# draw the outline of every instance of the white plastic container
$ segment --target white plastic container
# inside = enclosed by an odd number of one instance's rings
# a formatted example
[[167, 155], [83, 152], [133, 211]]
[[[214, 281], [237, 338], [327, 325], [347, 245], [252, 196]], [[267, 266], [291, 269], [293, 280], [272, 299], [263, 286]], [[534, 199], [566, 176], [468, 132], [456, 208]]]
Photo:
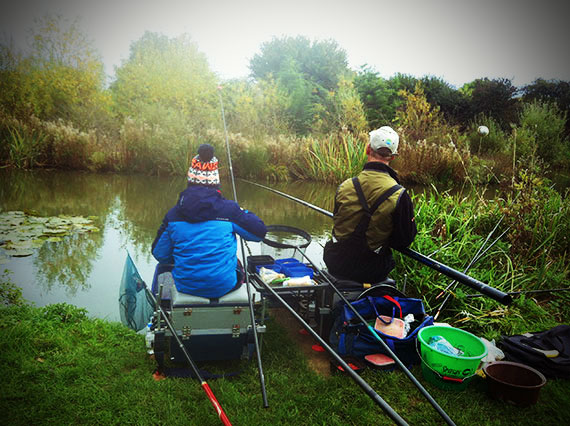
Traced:
[[152, 350], [154, 341], [154, 334], [151, 329], [152, 325], [152, 323], [148, 323], [146, 328], [145, 331], [145, 335], [146, 347], [150, 350]]

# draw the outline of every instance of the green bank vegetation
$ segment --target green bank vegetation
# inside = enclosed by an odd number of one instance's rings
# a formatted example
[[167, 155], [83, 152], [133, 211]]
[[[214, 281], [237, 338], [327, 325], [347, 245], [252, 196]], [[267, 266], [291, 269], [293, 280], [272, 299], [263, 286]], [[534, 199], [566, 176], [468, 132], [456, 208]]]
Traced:
[[[5, 368], [0, 380], [3, 390], [0, 400], [0, 410], [10, 414], [7, 422], [14, 425], [83, 424], [131, 424], [146, 425], [219, 424], [216, 414], [199, 384], [193, 379], [169, 379], [157, 382], [151, 377], [155, 364], [145, 353], [144, 338], [120, 324], [89, 318], [84, 310], [65, 304], [58, 304], [37, 308], [22, 303], [17, 294], [4, 291], [7, 287], [4, 280], [1, 293], [3, 306], [8, 300], [10, 305], [0, 307], [0, 360]], [[321, 376], [310, 368], [305, 357], [280, 325], [270, 320], [263, 341], [262, 353], [269, 407], [263, 409], [255, 361], [199, 365], [213, 373], [231, 372], [241, 369], [242, 373], [236, 377], [209, 381], [210, 386], [233, 424], [321, 424], [334, 425], [357, 424], [392, 424], [384, 414], [351, 379], [343, 375]], [[542, 390], [538, 404], [524, 409], [504, 404], [489, 398], [486, 393], [486, 383], [476, 376], [467, 389], [459, 393], [441, 390], [425, 382], [417, 365], [411, 371], [457, 424], [564, 424], [568, 422], [569, 382], [561, 380], [550, 380]], [[411, 424], [441, 424], [442, 420], [406, 377], [400, 372], [389, 373], [372, 370], [363, 371], [363, 378], [401, 415]]]
[[[536, 157], [555, 170], [567, 170], [570, 164], [568, 111], [570, 107], [570, 83], [538, 79], [525, 87], [516, 88], [509, 79], [478, 79], [457, 89], [433, 75], [420, 78], [399, 74], [386, 79], [366, 65], [355, 71], [348, 68], [346, 52], [333, 40], [312, 41], [304, 37], [282, 37], [265, 42], [250, 62], [251, 78], [221, 82], [223, 89], [218, 92], [219, 79], [210, 69], [198, 46], [187, 36], [172, 38], [149, 31], [131, 45], [129, 57], [116, 69], [111, 81], [105, 76], [100, 56], [81, 32], [80, 23], [47, 16], [32, 30], [30, 47], [23, 53], [7, 43], [0, 45], [0, 162], [6, 166], [22, 168], [44, 167], [160, 174], [183, 174], [199, 143], [210, 142], [218, 148], [218, 157], [223, 157], [223, 137], [219, 92], [223, 98], [237, 176], [269, 180], [306, 179], [337, 182], [362, 166], [368, 131], [382, 125], [393, 125], [402, 135], [401, 157], [395, 165], [406, 182], [452, 182], [464, 178], [467, 172], [478, 183], [501, 181], [512, 176], [514, 169]], [[482, 137], [475, 131], [480, 124], [490, 128], [490, 136]]]
[[[21, 290], [10, 282], [10, 276], [5, 274], [0, 281], [0, 362], [5, 366], [0, 383], [4, 389], [0, 402], [0, 409], [9, 413], [12, 424], [218, 424], [214, 410], [196, 381], [191, 379], [173, 379], [157, 382], [150, 376], [156, 364], [145, 354], [144, 338], [119, 324], [89, 318], [84, 310], [62, 303], [35, 309], [23, 302]], [[485, 237], [502, 220], [492, 239], [507, 229], [507, 234], [469, 271], [470, 275], [504, 291], [537, 290], [568, 288], [568, 237], [570, 229], [570, 207], [548, 181], [531, 172], [523, 171], [515, 177], [514, 183], [503, 189], [503, 197], [487, 200], [482, 192], [466, 196], [434, 191], [415, 195], [419, 233], [413, 247], [426, 255], [438, 250], [437, 259], [461, 270], [475, 254]], [[270, 319], [262, 344], [262, 356], [270, 408], [262, 408], [256, 362], [199, 365], [213, 373], [244, 371], [237, 377], [208, 382], [234, 424], [375, 424], [392, 424], [351, 379], [342, 375], [322, 376], [311, 370], [307, 359], [281, 326]], [[472, 291], [460, 284], [452, 290], [452, 296], [439, 319], [489, 339], [536, 330], [543, 330], [570, 321], [570, 292], [527, 294], [516, 297], [512, 305], [505, 307], [489, 299], [467, 297]], [[424, 381], [420, 368], [416, 366], [411, 371], [457, 424], [566, 424], [570, 390], [568, 380], [550, 380], [542, 390], [539, 403], [524, 410], [492, 400], [486, 394], [486, 383], [478, 377], [462, 392], [442, 391]], [[362, 376], [381, 396], [411, 424], [441, 424], [441, 419], [401, 372], [387, 373], [368, 369]], [[434, 313], [443, 301], [435, 296], [448, 285], [450, 280], [406, 258], [400, 258], [393, 276], [401, 286], [406, 280], [408, 295], [422, 297], [428, 312]]]

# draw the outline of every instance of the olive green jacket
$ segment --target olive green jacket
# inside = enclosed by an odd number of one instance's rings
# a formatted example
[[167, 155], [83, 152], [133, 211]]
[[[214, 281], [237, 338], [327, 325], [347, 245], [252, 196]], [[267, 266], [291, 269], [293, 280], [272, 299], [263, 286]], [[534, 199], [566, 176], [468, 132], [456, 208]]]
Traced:
[[[369, 248], [373, 250], [386, 246], [397, 248], [404, 248], [409, 246], [415, 237], [417, 230], [414, 215], [412, 202], [405, 188], [401, 188], [384, 201], [373, 214], [366, 235]], [[352, 179], [347, 179], [338, 187], [335, 199], [333, 236], [339, 241], [346, 239], [354, 232], [364, 213], [353, 184]], [[399, 183], [396, 172], [388, 166], [379, 162], [369, 162], [357, 177], [369, 207], [387, 190]]]

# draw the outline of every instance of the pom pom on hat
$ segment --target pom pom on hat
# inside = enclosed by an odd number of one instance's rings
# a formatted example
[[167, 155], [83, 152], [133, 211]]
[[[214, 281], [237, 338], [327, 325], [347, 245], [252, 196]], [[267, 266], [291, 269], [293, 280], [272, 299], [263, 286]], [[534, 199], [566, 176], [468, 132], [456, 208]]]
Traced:
[[209, 162], [214, 156], [214, 148], [212, 145], [206, 144], [202, 144], [198, 149], [198, 154], [200, 158], [201, 161], [205, 162]]
[[220, 182], [218, 168], [218, 160], [214, 155], [214, 147], [208, 144], [202, 144], [198, 149], [198, 154], [193, 158], [187, 175], [188, 183], [191, 184], [196, 184], [210, 186], [219, 186]]

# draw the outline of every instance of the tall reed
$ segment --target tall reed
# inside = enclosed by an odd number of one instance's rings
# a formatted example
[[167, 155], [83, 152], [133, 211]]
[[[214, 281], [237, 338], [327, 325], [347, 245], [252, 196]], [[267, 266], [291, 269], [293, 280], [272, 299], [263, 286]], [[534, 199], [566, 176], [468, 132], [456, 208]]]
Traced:
[[366, 161], [366, 156], [365, 151], [366, 143], [363, 136], [356, 136], [350, 133], [343, 132], [339, 134], [332, 134], [322, 138], [307, 137], [305, 149], [295, 161], [297, 176], [302, 179], [315, 180], [330, 183], [338, 183], [345, 179], [355, 175], [360, 172]]

